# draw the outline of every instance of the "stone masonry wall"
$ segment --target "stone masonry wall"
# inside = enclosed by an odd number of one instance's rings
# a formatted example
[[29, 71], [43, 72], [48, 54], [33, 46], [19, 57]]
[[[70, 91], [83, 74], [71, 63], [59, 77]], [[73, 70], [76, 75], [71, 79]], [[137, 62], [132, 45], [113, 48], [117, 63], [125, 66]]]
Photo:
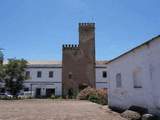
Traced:
[[87, 86], [95, 87], [95, 24], [93, 23], [79, 23], [79, 45], [63, 45], [62, 68], [62, 84], [63, 94], [64, 96], [68, 95], [69, 91], [71, 91], [75, 94], [79, 92], [82, 89]]

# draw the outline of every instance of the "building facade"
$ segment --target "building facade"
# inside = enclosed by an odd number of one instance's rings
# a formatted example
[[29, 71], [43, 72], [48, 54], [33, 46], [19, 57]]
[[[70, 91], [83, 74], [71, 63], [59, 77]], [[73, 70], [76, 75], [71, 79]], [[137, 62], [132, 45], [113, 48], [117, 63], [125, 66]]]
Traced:
[[26, 70], [26, 76], [30, 79], [27, 79], [24, 83], [25, 89], [23, 90], [28, 91], [32, 91], [34, 97], [49, 97], [54, 94], [56, 96], [61, 96], [62, 92], [62, 68], [60, 63], [58, 62], [50, 62], [45, 61], [41, 62], [29, 62], [28, 66]]
[[95, 24], [93, 23], [79, 23], [79, 44], [77, 45], [67, 44], [69, 45], [63, 45], [62, 67], [62, 82], [63, 96], [65, 96], [69, 94], [69, 93], [74, 94], [76, 95], [78, 92], [88, 86], [95, 88]]
[[[32, 91], [33, 98], [34, 97], [49, 97], [54, 94], [56, 96], [61, 96], [62, 94], [62, 66], [61, 62], [51, 61], [28, 61], [28, 66], [26, 69], [26, 76], [30, 79], [25, 80], [24, 85], [24, 91]], [[105, 64], [106, 64], [106, 61], [99, 61], [101, 62], [97, 62], [97, 64], [95, 68], [96, 74], [96, 87], [99, 88], [107, 88], [108, 86], [107, 68]], [[2, 88], [2, 86], [4, 86], [5, 85], [0, 82]]]
[[139, 106], [147, 108], [151, 113], [156, 113], [160, 114], [160, 94], [159, 89], [160, 79], [160, 36], [158, 36], [141, 45], [133, 49], [110, 61], [107, 65], [108, 70], [109, 88], [109, 97], [108, 95], [109, 106], [122, 108], [126, 109], [131, 106], [136, 105], [134, 106]]
[[108, 69], [106, 65], [108, 63], [105, 61], [103, 62], [96, 62], [96, 67], [95, 72], [96, 70], [96, 77], [95, 75], [96, 79], [96, 89], [103, 88], [107, 89], [109, 84], [108, 81], [109, 83], [108, 74]]

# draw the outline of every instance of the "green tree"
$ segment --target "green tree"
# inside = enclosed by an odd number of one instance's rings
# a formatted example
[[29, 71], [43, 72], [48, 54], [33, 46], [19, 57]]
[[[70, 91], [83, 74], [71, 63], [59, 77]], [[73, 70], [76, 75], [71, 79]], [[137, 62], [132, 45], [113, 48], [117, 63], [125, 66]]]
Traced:
[[3, 67], [2, 73], [3, 79], [5, 83], [5, 87], [7, 91], [9, 91], [12, 95], [16, 97], [17, 95], [17, 93], [21, 92], [19, 91], [23, 89], [23, 83], [26, 78], [25, 73], [25, 69], [27, 66], [27, 61], [23, 59], [9, 59], [7, 64], [4, 64]]
[[1, 91], [2, 85], [1, 87], [2, 83], [1, 85], [3, 78], [3, 74], [4, 76], [3, 72], [4, 74], [3, 67], [3, 60], [4, 56], [1, 48], [0, 49], [0, 93]]
[[0, 51], [0, 65], [4, 64], [3, 63], [4, 56], [1, 48]]
[[0, 64], [0, 83], [2, 81], [4, 76], [4, 71], [3, 66], [4, 65]]

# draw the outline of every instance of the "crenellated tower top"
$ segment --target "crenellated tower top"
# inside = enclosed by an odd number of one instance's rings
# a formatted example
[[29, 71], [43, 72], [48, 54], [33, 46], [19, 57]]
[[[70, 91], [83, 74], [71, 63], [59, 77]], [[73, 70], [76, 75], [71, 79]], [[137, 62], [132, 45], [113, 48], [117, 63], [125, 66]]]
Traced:
[[72, 50], [79, 49], [79, 45], [75, 44], [63, 44], [62, 48], [63, 48], [64, 51], [65, 49], [68, 50], [68, 49]]
[[87, 29], [85, 30], [90, 29], [95, 29], [95, 23], [79, 23], [79, 32], [80, 30], [84, 30]]

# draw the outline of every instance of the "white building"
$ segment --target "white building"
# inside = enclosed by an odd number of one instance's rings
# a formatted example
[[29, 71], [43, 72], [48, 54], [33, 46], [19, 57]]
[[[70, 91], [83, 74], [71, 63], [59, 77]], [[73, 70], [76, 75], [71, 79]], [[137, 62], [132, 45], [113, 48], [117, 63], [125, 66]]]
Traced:
[[119, 107], [125, 109], [129, 107], [134, 105], [143, 107], [148, 108], [149, 112], [154, 113], [160, 113], [160, 82], [160, 36], [158, 36], [133, 49], [129, 51], [110, 61], [107, 65], [108, 70], [109, 88], [109, 106], [115, 107]]
[[[25, 81], [24, 85], [25, 87], [24, 91], [33, 91], [35, 97], [44, 96], [49, 96], [54, 93], [57, 96], [61, 96], [62, 94], [62, 67], [61, 62], [49, 61], [39, 61], [32, 62], [34, 61], [29, 61], [28, 68], [27, 66], [26, 73], [28, 77], [29, 75], [29, 79]], [[105, 66], [106, 61], [98, 61], [96, 67], [96, 87], [99, 88], [107, 88], [108, 86], [107, 74], [107, 70], [106, 65]]]
[[106, 63], [101, 62], [103, 63], [99, 62], [101, 63], [97, 62], [96, 69], [96, 88], [108, 88], [108, 74], [107, 70]]
[[26, 75], [30, 78], [24, 82], [26, 92], [27, 91], [33, 91], [35, 97], [44, 96], [51, 96], [51, 94], [55, 94], [56, 96], [60, 96], [62, 93], [62, 84], [61, 86], [62, 78], [62, 68], [60, 63], [59, 62], [51, 61], [53, 62], [47, 61], [39, 61], [34, 62], [32, 61], [31, 63], [30, 61], [26, 70]]

